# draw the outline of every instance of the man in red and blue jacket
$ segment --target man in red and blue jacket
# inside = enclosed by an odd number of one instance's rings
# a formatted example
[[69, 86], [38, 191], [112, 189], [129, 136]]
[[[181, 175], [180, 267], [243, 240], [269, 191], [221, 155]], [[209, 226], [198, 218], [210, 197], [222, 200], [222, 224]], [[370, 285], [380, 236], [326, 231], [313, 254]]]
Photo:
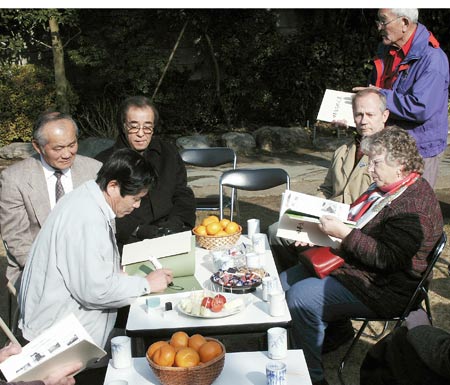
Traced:
[[[395, 124], [407, 130], [415, 138], [419, 152], [425, 160], [425, 171], [423, 176], [433, 187], [437, 179], [440, 159], [440, 154], [447, 148], [448, 122], [448, 106], [449, 64], [447, 56], [439, 46], [439, 42], [427, 28], [418, 22], [418, 9], [379, 9], [376, 23], [382, 39], [377, 55], [374, 61], [374, 68], [370, 81], [370, 87], [378, 88], [387, 97], [387, 107], [391, 113], [387, 125]], [[353, 91], [358, 91], [366, 87], [355, 87]]]

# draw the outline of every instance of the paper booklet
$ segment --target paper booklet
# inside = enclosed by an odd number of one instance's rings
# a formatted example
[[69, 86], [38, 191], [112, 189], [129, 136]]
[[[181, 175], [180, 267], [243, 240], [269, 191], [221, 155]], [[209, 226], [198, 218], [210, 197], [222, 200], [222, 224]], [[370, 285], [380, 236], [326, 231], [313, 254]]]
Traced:
[[286, 190], [283, 194], [280, 212], [279, 224], [277, 234], [280, 237], [313, 244], [320, 246], [338, 247], [340, 243], [339, 239], [327, 235], [319, 229], [319, 218], [324, 215], [333, 215], [349, 226], [354, 227], [356, 223], [348, 220], [350, 205], [290, 190]]
[[348, 126], [355, 127], [352, 106], [352, 99], [355, 94], [347, 92], [326, 89], [319, 111], [317, 118], [319, 120], [327, 122], [331, 122], [335, 120], [345, 120]]
[[0, 369], [8, 382], [42, 380], [52, 373], [58, 367], [75, 362], [83, 362], [82, 370], [88, 365], [94, 363], [106, 355], [105, 351], [94, 343], [91, 337], [73, 314], [71, 314], [48, 329], [39, 336], [23, 347], [21, 353], [16, 355], [11, 356], [0, 365]]
[[[190, 231], [179, 233], [153, 239], [149, 239], [124, 246], [122, 258], [123, 271], [130, 275], [136, 275], [144, 277], [155, 270], [155, 266], [148, 259], [149, 256], [157, 256], [158, 260], [163, 268], [171, 269], [173, 273], [173, 282], [177, 290], [169, 286], [164, 293], [173, 293], [179, 291], [184, 291], [199, 290], [203, 288], [195, 277], [195, 238]], [[162, 293], [155, 293], [156, 296]]]

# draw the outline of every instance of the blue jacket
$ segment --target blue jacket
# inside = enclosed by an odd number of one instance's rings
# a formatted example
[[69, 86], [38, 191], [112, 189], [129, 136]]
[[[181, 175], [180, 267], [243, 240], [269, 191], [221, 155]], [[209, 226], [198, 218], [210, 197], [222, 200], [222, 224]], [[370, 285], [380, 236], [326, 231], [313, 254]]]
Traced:
[[[448, 105], [449, 65], [448, 58], [433, 35], [423, 25], [419, 23], [409, 52], [398, 68], [398, 76], [391, 89], [382, 89], [381, 92], [387, 97], [387, 107], [390, 111], [390, 117], [387, 124], [395, 124], [409, 131], [416, 140], [419, 153], [425, 158], [433, 157], [444, 151], [447, 145], [448, 125]], [[374, 62], [375, 66], [370, 83], [379, 87], [384, 65], [384, 59], [391, 47], [381, 44]]]

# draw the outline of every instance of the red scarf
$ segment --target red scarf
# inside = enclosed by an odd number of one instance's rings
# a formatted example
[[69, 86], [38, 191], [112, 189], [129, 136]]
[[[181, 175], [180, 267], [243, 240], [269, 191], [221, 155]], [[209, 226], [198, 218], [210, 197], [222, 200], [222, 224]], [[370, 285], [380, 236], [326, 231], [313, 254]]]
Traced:
[[392, 184], [385, 186], [381, 188], [377, 187], [375, 183], [372, 184], [365, 193], [364, 193], [351, 204], [348, 219], [352, 221], [356, 221], [360, 219], [363, 214], [377, 201], [381, 198], [385, 198], [392, 195], [404, 186], [408, 187], [414, 183], [421, 175], [417, 173], [412, 171], [408, 176], [401, 180]]

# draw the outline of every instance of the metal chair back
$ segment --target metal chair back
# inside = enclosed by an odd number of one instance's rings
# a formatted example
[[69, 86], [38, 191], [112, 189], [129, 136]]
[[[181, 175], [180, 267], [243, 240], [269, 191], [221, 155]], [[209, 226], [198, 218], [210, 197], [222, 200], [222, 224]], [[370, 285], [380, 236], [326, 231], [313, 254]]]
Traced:
[[[220, 211], [220, 218], [223, 219], [223, 187], [226, 186], [240, 190], [253, 191], [265, 190], [285, 184], [287, 189], [290, 189], [290, 178], [288, 173], [284, 169], [278, 168], [261, 168], [255, 169], [243, 168], [224, 172], [220, 178], [219, 183]], [[231, 210], [230, 220], [233, 220], [233, 210]], [[232, 197], [231, 206], [233, 209], [234, 201], [233, 196]]]
[[[181, 158], [185, 164], [200, 167], [206, 167], [210, 168], [228, 164], [232, 165], [233, 170], [236, 168], [237, 158], [235, 151], [233, 149], [226, 147], [210, 147], [208, 148], [202, 148], [184, 149], [180, 151]], [[219, 196], [196, 198], [196, 210], [203, 211], [220, 211], [220, 201]], [[227, 207], [231, 207], [231, 198], [227, 198], [225, 206]], [[232, 189], [231, 194], [232, 195], [236, 192]]]
[[416, 309], [423, 300], [425, 302], [426, 311], [431, 324], [432, 322], [431, 309], [428, 294], [428, 286], [430, 277], [434, 267], [439, 259], [447, 241], [447, 237], [444, 231], [442, 235], [428, 257], [428, 266], [409, 301], [408, 304], [400, 316], [388, 318], [370, 318], [356, 317], [351, 319], [358, 321], [362, 321], [363, 323], [353, 340], [350, 346], [344, 356], [340, 364], [338, 371], [338, 376], [341, 384], [345, 385], [345, 382], [343, 378], [343, 370], [345, 366], [345, 363], [357, 342], [370, 322], [375, 321], [385, 322], [383, 332], [377, 335], [377, 338], [381, 337], [386, 329], [386, 322], [395, 321], [394, 329], [400, 326], [402, 322], [406, 319], [410, 312]]

